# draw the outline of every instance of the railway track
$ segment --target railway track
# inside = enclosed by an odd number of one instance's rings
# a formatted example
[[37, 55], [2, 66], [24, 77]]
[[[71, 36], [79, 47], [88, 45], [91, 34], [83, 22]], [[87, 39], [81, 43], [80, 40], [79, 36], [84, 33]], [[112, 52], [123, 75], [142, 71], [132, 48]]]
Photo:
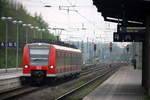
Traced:
[[[55, 86], [50, 86], [46, 85], [48, 86], [37, 87], [23, 86], [21, 86], [17, 88], [1, 92], [0, 93], [0, 100], [9, 100], [20, 97], [24, 95], [26, 95], [37, 91], [41, 91], [40, 90], [52, 87], [53, 87]], [[106, 66], [102, 67], [103, 66], [99, 67], [90, 68], [82, 72], [80, 76], [81, 77], [85, 75], [87, 75], [93, 72], [97, 72], [98, 71], [102, 72], [103, 70], [107, 70], [107, 67]]]
[[[48, 86], [38, 87], [24, 86], [21, 86], [14, 88], [3, 91], [0, 91], [0, 100], [10, 100], [17, 97], [25, 95], [30, 93], [44, 89], [50, 87]], [[83, 71], [80, 75], [80, 77], [91, 73], [97, 70], [97, 71], [100, 70], [104, 69], [104, 67], [94, 67], [92, 68], [93, 67], [89, 68]]]
[[37, 91], [39, 91], [48, 87], [49, 86], [39, 87], [32, 87], [26, 86], [28, 87], [22, 87], [14, 89], [15, 90], [6, 91], [2, 93], [0, 93], [0, 100], [11, 100], [17, 97], [19, 97], [27, 94], [30, 93]]
[[88, 86], [94, 82], [95, 81], [103, 78], [104, 77], [108, 76], [109, 75], [117, 69], [118, 68], [113, 69], [111, 68], [110, 70], [106, 71], [93, 79], [92, 79], [78, 87], [73, 89], [66, 93], [62, 95], [55, 99], [56, 100], [69, 100], [67, 98], [75, 93]]
[[91, 70], [91, 69], [84, 72], [79, 75], [82, 76], [92, 73], [90, 72], [96, 72], [101, 70], [102, 71], [108, 68], [109, 67], [98, 67], [96, 68]]
[[7, 91], [14, 88], [19, 87], [20, 87], [20, 84], [19, 77], [17, 78], [9, 78], [0, 80], [0, 93], [4, 91]]

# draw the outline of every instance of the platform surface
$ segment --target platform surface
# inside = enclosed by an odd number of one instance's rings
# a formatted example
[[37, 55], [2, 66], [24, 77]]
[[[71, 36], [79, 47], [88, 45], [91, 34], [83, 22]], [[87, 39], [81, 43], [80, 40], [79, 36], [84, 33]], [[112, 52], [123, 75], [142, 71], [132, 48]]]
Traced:
[[0, 69], [0, 80], [3, 80], [13, 78], [20, 77], [22, 74], [22, 69], [21, 68], [17, 69], [13, 68], [9, 68], [9, 70], [8, 68], [6, 73], [5, 69]]
[[141, 74], [142, 76], [141, 70], [134, 70], [133, 67], [129, 66], [127, 67], [123, 67], [121, 68], [109, 78], [103, 83], [88, 95], [82, 99], [85, 100], [144, 100], [144, 91], [142, 87], [141, 86]]

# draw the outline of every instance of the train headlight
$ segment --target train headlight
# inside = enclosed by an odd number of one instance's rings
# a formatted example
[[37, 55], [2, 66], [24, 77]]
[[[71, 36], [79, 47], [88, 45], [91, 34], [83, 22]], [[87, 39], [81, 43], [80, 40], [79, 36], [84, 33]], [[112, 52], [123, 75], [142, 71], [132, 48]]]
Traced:
[[25, 64], [24, 68], [28, 68], [27, 64], [26, 66]]
[[50, 69], [51, 67], [51, 69], [55, 67], [53, 66], [49, 66]]

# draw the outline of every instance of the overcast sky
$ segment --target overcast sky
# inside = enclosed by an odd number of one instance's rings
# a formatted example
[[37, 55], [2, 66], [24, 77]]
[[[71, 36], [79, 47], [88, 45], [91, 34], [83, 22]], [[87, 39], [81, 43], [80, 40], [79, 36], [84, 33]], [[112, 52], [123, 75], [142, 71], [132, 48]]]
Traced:
[[[35, 13], [41, 14], [43, 18], [49, 25], [49, 27], [55, 28], [54, 27], [67, 29], [65, 30], [67, 31], [62, 31], [61, 35], [60, 36], [62, 40], [73, 40], [73, 41], [77, 40], [77, 41], [81, 40], [86, 41], [88, 37], [89, 42], [90, 41], [94, 41], [95, 42], [100, 41], [107, 42], [112, 41], [112, 35], [113, 31], [116, 31], [116, 24], [109, 23], [104, 21], [104, 20], [100, 13], [97, 12], [97, 8], [93, 5], [92, 0], [16, 0], [23, 4], [30, 14], [34, 16]], [[52, 30], [49, 30], [57, 35], [60, 32], [58, 31], [56, 32]], [[68, 13], [67, 7], [64, 6], [69, 6], [70, 11]], [[43, 7], [46, 5], [50, 5], [52, 7]], [[82, 28], [85, 28], [85, 30], [82, 30]], [[71, 7], [71, 6], [75, 6], [76, 7]]]

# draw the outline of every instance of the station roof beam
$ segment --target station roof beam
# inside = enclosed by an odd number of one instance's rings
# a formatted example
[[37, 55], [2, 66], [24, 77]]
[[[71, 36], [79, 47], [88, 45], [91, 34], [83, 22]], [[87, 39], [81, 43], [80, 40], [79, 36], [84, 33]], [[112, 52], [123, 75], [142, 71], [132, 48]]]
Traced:
[[[101, 12], [102, 14], [102, 15], [106, 21], [117, 22], [118, 22], [118, 21], [107, 19], [107, 17], [109, 17], [119, 19], [123, 19], [123, 13], [121, 12], [125, 11], [126, 13], [126, 20], [131, 21], [143, 22], [144, 24], [145, 20], [146, 14], [149, 13], [150, 4], [150, 0], [93, 0], [93, 4], [98, 8], [98, 12]], [[133, 24], [137, 25], [140, 23], [135, 23]]]

